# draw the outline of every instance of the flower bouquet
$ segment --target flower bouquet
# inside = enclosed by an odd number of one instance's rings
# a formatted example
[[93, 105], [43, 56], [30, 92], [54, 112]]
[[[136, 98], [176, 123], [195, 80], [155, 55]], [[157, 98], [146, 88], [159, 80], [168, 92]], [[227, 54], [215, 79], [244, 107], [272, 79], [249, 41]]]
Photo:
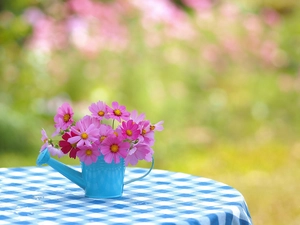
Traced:
[[117, 102], [112, 102], [111, 107], [102, 101], [99, 101], [89, 106], [90, 115], [86, 115], [75, 123], [74, 118], [74, 111], [68, 103], [62, 104], [58, 109], [54, 119], [56, 130], [51, 137], [60, 136], [58, 143], [48, 137], [44, 129], [41, 130], [43, 144], [39, 152], [41, 152], [47, 149], [51, 155], [56, 155], [59, 157], [68, 154], [70, 158], [79, 158], [81, 162], [87, 165], [97, 162], [98, 158], [102, 155], [106, 163], [119, 163], [122, 158], [125, 160], [125, 165], [135, 165], [141, 160], [152, 161], [154, 138], [154, 131], [163, 131], [163, 121], [153, 124], [146, 120], [144, 114], [138, 114], [136, 110], [132, 111], [131, 113], [127, 111], [125, 106], [121, 105]]
[[[70, 105], [66, 103], [59, 107], [54, 119], [56, 129], [52, 136], [59, 136], [60, 140], [56, 144], [53, 139], [49, 139], [44, 129], [42, 129], [42, 139], [43, 143], [37, 161], [37, 165], [48, 164], [67, 178], [80, 187], [84, 189], [86, 197], [95, 198], [109, 198], [120, 197], [123, 192], [123, 186], [147, 176], [153, 168], [153, 157], [154, 132], [163, 130], [163, 121], [153, 124], [146, 120], [144, 114], [138, 115], [137, 111], [128, 112], [125, 106], [119, 105], [119, 102], [113, 102], [111, 107], [107, 105], [104, 102], [100, 101], [89, 106], [90, 115], [86, 115], [75, 123], [73, 118], [74, 114]], [[144, 160], [152, 162], [150, 169], [142, 176], [124, 182], [125, 166], [130, 165], [136, 165], [139, 160]], [[68, 154], [70, 158], [80, 158], [82, 172], [73, 169], [50, 157], [50, 153], [59, 157]]]

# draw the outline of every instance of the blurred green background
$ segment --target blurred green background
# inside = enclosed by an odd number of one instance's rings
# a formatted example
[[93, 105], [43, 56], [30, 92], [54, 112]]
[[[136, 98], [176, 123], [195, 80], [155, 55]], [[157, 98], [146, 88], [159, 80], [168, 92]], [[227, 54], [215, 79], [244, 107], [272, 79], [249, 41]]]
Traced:
[[[0, 2], [0, 167], [34, 166], [41, 143], [41, 129], [45, 128], [50, 135], [54, 130], [53, 120], [57, 107], [65, 101], [70, 102], [75, 112], [75, 117], [79, 118], [88, 112], [88, 105], [101, 99], [109, 104], [114, 100], [126, 106], [129, 111], [136, 109], [154, 123], [164, 119], [165, 131], [156, 133], [155, 153], [156, 163], [155, 168], [183, 172], [218, 180], [234, 187], [245, 196], [254, 224], [275, 225], [288, 224], [293, 225], [300, 224], [300, 167], [300, 111], [300, 25], [299, 2], [290, 0], [248, 0], [243, 1], [209, 0], [171, 0], [131, 1], [51, 0], [9, 0]], [[79, 164], [78, 160], [64, 159], [60, 160], [70, 164]], [[146, 163], [141, 163], [137, 166], [148, 167]]]

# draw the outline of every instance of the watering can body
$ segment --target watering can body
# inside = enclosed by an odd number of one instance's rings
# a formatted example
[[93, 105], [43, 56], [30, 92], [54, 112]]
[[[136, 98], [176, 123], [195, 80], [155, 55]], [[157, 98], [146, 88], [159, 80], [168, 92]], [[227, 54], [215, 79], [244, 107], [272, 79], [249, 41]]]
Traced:
[[84, 190], [85, 192], [85, 196], [89, 198], [114, 198], [122, 196], [123, 190], [124, 185], [139, 180], [148, 175], [151, 171], [153, 167], [154, 163], [154, 159], [152, 160], [152, 164], [150, 168], [143, 176], [135, 178], [131, 180], [124, 182], [125, 168], [125, 163], [123, 158], [120, 158], [120, 163], [106, 163], [103, 156], [99, 156], [97, 162], [87, 165], [81, 161], [82, 172], [77, 171], [66, 165], [50, 157], [49, 151], [46, 149], [39, 153], [37, 160], [37, 165], [40, 166], [44, 164], [47, 164]]
[[122, 196], [124, 183], [125, 167], [124, 159], [120, 159], [120, 163], [117, 164], [113, 162], [109, 164], [105, 162], [103, 156], [99, 156], [97, 162], [89, 165], [85, 165], [82, 161], [82, 177], [84, 181], [85, 185], [85, 193], [86, 197], [97, 198], [111, 198], [118, 197]]

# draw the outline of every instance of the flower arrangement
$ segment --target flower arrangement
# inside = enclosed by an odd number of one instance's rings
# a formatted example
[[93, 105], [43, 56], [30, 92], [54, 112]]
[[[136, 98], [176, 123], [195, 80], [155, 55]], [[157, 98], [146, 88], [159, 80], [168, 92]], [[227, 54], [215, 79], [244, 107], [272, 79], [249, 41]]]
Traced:
[[152, 161], [152, 156], [154, 152], [152, 148], [154, 144], [154, 131], [163, 131], [163, 121], [153, 124], [146, 120], [144, 114], [138, 114], [136, 110], [132, 111], [131, 113], [126, 110], [126, 107], [121, 105], [117, 102], [113, 102], [111, 107], [106, 104], [101, 100], [89, 106], [90, 115], [86, 115], [75, 123], [74, 118], [74, 111], [68, 103], [64, 103], [57, 109], [57, 113], [54, 118], [55, 126], [56, 130], [51, 137], [59, 136], [60, 140], [56, 144], [53, 139], [49, 139], [45, 130], [41, 131], [43, 144], [40, 151], [44, 151], [47, 148], [51, 155], [56, 155], [59, 157], [68, 154], [70, 158], [78, 158], [87, 165], [95, 163], [102, 154], [106, 163], [120, 163], [120, 158], [124, 158], [126, 167], [128, 164], [135, 165], [141, 160]]

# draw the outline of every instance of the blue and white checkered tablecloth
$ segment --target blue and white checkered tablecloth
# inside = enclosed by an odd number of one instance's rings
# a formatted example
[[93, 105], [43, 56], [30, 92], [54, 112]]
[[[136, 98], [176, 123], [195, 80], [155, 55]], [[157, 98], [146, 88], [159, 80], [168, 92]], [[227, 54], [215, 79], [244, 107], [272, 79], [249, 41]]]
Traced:
[[[154, 170], [145, 178], [125, 186], [123, 196], [115, 199], [92, 199], [84, 197], [84, 191], [54, 170], [50, 167], [24, 167], [20, 168], [0, 168], [0, 224], [100, 224], [190, 224], [213, 225], [248, 225], [252, 224], [250, 215], [245, 201], [241, 193], [229, 186], [213, 180], [182, 173], [178, 173], [161, 170]], [[142, 175], [146, 170], [139, 168], [127, 168], [125, 180]]]

